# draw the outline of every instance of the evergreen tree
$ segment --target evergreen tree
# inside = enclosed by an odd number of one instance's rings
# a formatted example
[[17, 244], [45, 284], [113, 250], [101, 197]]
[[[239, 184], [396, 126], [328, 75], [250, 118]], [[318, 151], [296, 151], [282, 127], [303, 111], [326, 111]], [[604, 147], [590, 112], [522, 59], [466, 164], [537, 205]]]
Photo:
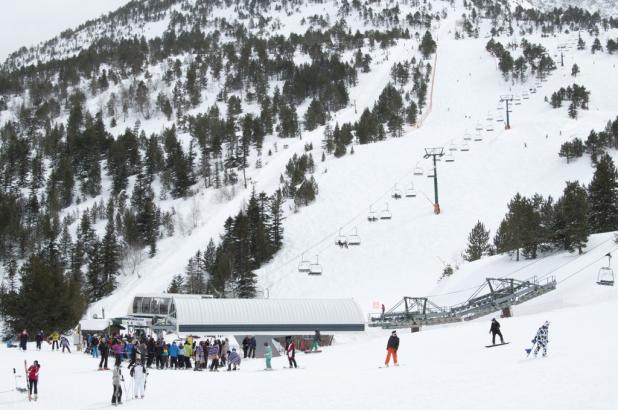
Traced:
[[184, 282], [183, 277], [179, 274], [174, 276], [167, 290], [167, 293], [176, 294], [182, 293], [182, 289], [184, 288]]
[[553, 226], [554, 234], [554, 242], [562, 248], [571, 252], [577, 249], [579, 254], [583, 253], [583, 247], [585, 247], [588, 239], [588, 206], [586, 189], [577, 182], [567, 182], [562, 196], [557, 202], [555, 206], [554, 217], [555, 221]]
[[613, 161], [609, 154], [603, 154], [599, 159], [596, 165], [596, 169], [591, 182], [588, 187], [589, 209], [588, 219], [590, 233], [598, 233], [618, 230], [618, 174]]
[[464, 256], [464, 260], [471, 262], [480, 259], [484, 255], [488, 254], [491, 248], [489, 244], [489, 235], [490, 233], [479, 220], [473, 228], [468, 237], [468, 244]]
[[102, 262], [101, 271], [101, 292], [103, 296], [110, 294], [116, 287], [116, 278], [118, 275], [120, 267], [120, 251], [115, 232], [113, 219], [109, 219], [106, 228], [105, 234], [101, 243], [101, 250], [100, 250]]
[[434, 41], [430, 32], [426, 31], [420, 44], [419, 49], [421, 52], [424, 58], [427, 59], [431, 54], [435, 53], [437, 46], [436, 42]]
[[325, 124], [326, 120], [326, 115], [324, 109], [321, 102], [317, 99], [313, 99], [308, 108], [306, 112], [304, 117], [305, 125], [305, 129], [309, 131], [313, 130], [319, 126]]

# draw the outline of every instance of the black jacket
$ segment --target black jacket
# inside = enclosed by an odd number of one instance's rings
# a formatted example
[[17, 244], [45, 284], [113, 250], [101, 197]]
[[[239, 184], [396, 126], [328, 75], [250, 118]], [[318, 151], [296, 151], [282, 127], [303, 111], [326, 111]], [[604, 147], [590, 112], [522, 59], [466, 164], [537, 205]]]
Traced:
[[394, 335], [391, 335], [389, 338], [387, 345], [387, 349], [389, 348], [393, 348], [396, 350], [398, 349], [399, 345], [399, 340], [398, 336]]
[[496, 333], [500, 332], [500, 325], [497, 321], [493, 320], [491, 324], [490, 331], [492, 333]]

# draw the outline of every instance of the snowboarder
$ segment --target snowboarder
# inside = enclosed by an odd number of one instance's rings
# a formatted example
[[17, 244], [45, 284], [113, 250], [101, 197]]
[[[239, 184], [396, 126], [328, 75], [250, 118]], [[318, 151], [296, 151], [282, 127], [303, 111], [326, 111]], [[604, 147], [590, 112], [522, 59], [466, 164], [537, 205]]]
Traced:
[[41, 330], [36, 334], [35, 338], [36, 344], [36, 349], [40, 351], [41, 349], [42, 342], [44, 339], [44, 335], [42, 330]]
[[264, 344], [264, 355], [266, 363], [266, 370], [272, 370], [271, 364], [272, 356], [272, 348], [267, 341]]
[[320, 343], [321, 336], [318, 328], [317, 330], [316, 328], [315, 332], [310, 350], [310, 351], [314, 351], [318, 350]]
[[296, 368], [298, 367], [295, 358], [295, 344], [293, 340], [291, 340], [287, 348], [287, 355], [289, 363], [289, 367], [292, 368], [292, 367]]
[[112, 405], [117, 406], [118, 404], [122, 404], [122, 393], [121, 382], [124, 382], [124, 378], [122, 374], [119, 361], [116, 361], [113, 371], [112, 376], [113, 388]]
[[385, 366], [388, 367], [392, 355], [393, 361], [395, 366], [399, 366], [398, 365], [397, 351], [399, 346], [399, 339], [396, 333], [396, 331], [392, 331], [391, 335], [388, 340], [387, 345], [387, 354], [385, 362]]
[[532, 342], [536, 344], [536, 347], [533, 354], [534, 354], [535, 358], [542, 347], [543, 352], [542, 356], [545, 357], [547, 354], [548, 334], [548, 330], [549, 322], [545, 320], [545, 322], [538, 330]]
[[234, 347], [230, 353], [229, 352], [228, 363], [228, 371], [235, 370], [233, 371], [239, 370], [238, 366], [239, 367], [241, 362], [241, 358], [239, 354], [237, 353], [235, 348]]
[[71, 353], [70, 347], [70, 343], [67, 337], [63, 336], [62, 336], [60, 340], [60, 344], [62, 348], [62, 353], [64, 353], [65, 349], [68, 350], [69, 353]]
[[500, 330], [500, 325], [498, 321], [494, 318], [492, 318], [489, 333], [493, 334], [492, 335], [492, 344], [496, 345], [495, 344], [496, 334], [500, 337], [501, 344], [504, 344], [503, 336]]
[[134, 396], [137, 400], [138, 397], [144, 399], [145, 382], [147, 373], [145, 368], [142, 364], [141, 360], [139, 358], [133, 367], [130, 372], [130, 374], [134, 379]]
[[28, 396], [29, 401], [33, 400], [32, 399], [32, 394], [34, 390], [34, 400], [37, 401], [38, 395], [38, 380], [39, 376], [40, 366], [36, 359], [31, 366], [27, 370], [28, 383], [28, 387], [29, 391]]
[[20, 334], [19, 338], [20, 340], [20, 349], [26, 351], [27, 348], [27, 344], [29, 336], [27, 331], [25, 328]]

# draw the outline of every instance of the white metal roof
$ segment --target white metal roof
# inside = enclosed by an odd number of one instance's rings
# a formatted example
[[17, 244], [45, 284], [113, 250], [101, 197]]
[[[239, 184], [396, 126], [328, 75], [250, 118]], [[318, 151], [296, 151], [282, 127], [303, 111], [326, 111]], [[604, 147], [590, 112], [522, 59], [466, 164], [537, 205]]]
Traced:
[[318, 328], [322, 329], [359, 330], [364, 327], [364, 317], [359, 307], [353, 299], [211, 299], [179, 297], [174, 297], [177, 325], [181, 331], [183, 327], [189, 332], [192, 326], [198, 326], [202, 329], [218, 329], [222, 331], [228, 328], [232, 331], [243, 329], [254, 331], [271, 332], [277, 329], [284, 331]]
[[101, 331], [106, 330], [110, 323], [109, 319], [84, 319], [79, 322], [80, 327], [81, 331]]

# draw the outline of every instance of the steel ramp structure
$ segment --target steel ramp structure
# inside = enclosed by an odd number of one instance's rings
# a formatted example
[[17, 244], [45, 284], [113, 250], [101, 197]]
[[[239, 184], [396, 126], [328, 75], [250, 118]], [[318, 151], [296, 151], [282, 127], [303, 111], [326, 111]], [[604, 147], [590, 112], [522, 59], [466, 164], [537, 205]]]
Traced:
[[543, 283], [539, 282], [536, 277], [525, 281], [509, 278], [489, 278], [463, 303], [448, 307], [443, 307], [436, 304], [427, 297], [405, 297], [383, 314], [370, 314], [369, 326], [387, 328], [405, 328], [415, 326], [443, 324], [472, 320], [509, 307], [520, 304], [556, 289], [556, 278], [552, 276], [545, 279]]

